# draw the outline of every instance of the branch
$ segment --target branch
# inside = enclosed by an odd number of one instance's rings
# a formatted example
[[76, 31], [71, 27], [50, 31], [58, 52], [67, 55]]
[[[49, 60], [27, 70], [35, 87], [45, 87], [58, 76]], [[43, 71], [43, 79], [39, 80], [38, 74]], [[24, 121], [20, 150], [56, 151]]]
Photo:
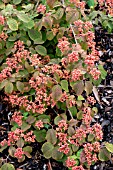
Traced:
[[72, 25], [71, 23], [70, 26], [72, 30], [74, 37], [76, 45], [77, 43], [76, 36]]

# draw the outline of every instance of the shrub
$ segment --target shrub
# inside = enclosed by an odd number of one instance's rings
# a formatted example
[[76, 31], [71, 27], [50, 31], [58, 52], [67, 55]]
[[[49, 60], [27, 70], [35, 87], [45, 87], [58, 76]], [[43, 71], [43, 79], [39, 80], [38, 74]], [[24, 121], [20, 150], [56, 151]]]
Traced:
[[[104, 157], [108, 158], [110, 154], [111, 150], [105, 148], [101, 150], [102, 132], [102, 127], [97, 123], [92, 125], [92, 119], [98, 111], [95, 105], [96, 102], [92, 94], [93, 89], [100, 84], [107, 74], [101, 65], [99, 65], [99, 57], [98, 52], [95, 48], [93, 26], [90, 20], [88, 20], [84, 11], [85, 9], [85, 2], [71, 0], [65, 2], [55, 1], [57, 0], [49, 1], [50, 0], [38, 2], [26, 1], [26, 5], [22, 0], [14, 0], [9, 3], [9, 1], [3, 1], [0, 6], [1, 10], [0, 34], [1, 58], [0, 88], [5, 94], [4, 100], [10, 102], [15, 109], [11, 119], [12, 128], [8, 135], [8, 139], [4, 139], [0, 144], [1, 146], [0, 150], [1, 152], [8, 147], [9, 155], [18, 159], [18, 163], [24, 161], [26, 156], [30, 159], [32, 151], [31, 143], [36, 141], [42, 144], [41, 150], [45, 158], [49, 159], [50, 158], [63, 162], [69, 169], [76, 170], [77, 168], [82, 169], [88, 168], [99, 159], [102, 160], [104, 149], [109, 153]], [[9, 164], [5, 164], [2, 166], [13, 166]]]

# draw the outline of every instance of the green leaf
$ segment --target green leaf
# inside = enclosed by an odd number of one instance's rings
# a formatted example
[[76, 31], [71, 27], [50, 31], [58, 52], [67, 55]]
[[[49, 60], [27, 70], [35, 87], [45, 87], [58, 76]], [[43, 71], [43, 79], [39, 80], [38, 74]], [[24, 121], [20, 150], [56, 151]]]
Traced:
[[47, 159], [51, 158], [54, 147], [51, 143], [47, 142], [42, 145], [42, 149], [41, 149], [43, 153], [45, 158]]
[[35, 24], [33, 20], [30, 20], [30, 21], [24, 24], [26, 28], [31, 29], [33, 28]]
[[80, 100], [85, 100], [83, 96], [81, 95], [79, 95], [77, 99], [77, 100], [82, 101]]
[[10, 17], [7, 21], [7, 23], [9, 27], [12, 31], [14, 31], [18, 30], [18, 24], [16, 20], [11, 18]]
[[25, 91], [24, 90], [24, 83], [23, 83], [19, 81], [17, 81], [16, 84], [17, 89], [21, 92]]
[[13, 92], [13, 85], [9, 80], [5, 85], [5, 93], [9, 94]]
[[68, 85], [68, 81], [67, 80], [63, 80], [62, 79], [61, 84], [62, 89], [66, 91], [67, 92], [69, 92]]
[[53, 85], [52, 92], [52, 97], [54, 101], [56, 101], [60, 100], [60, 99], [62, 95], [62, 89], [60, 85], [55, 85], [54, 87]]
[[0, 84], [0, 90], [2, 90], [5, 86], [8, 81], [9, 80], [4, 79], [6, 80], [3, 80]]
[[13, 0], [13, 3], [16, 5], [20, 4], [22, 0]]
[[38, 53], [39, 54], [43, 56], [46, 56], [47, 55], [47, 51], [45, 47], [41, 45], [37, 45], [35, 48]]
[[19, 12], [18, 14], [17, 12], [17, 17], [22, 21], [26, 23], [30, 22], [30, 17], [26, 14], [23, 12]]
[[38, 31], [33, 29], [29, 29], [31, 30], [28, 30], [28, 34], [31, 40], [35, 41], [39, 39], [42, 39], [42, 35], [41, 32]]
[[48, 40], [52, 40], [54, 37], [54, 35], [52, 31], [48, 31], [46, 35], [46, 36]]
[[47, 142], [49, 142], [53, 144], [54, 145], [55, 145], [57, 141], [56, 132], [54, 129], [49, 129], [47, 132], [46, 136]]
[[88, 142], [89, 142], [93, 141], [94, 137], [94, 135], [93, 134], [89, 134], [88, 137]]
[[23, 148], [23, 152], [24, 151], [31, 153], [32, 151], [32, 147], [31, 146], [27, 146]]
[[21, 128], [21, 130], [25, 131], [24, 132], [28, 130], [31, 126], [32, 125], [30, 125], [25, 122], [23, 122]]
[[44, 129], [39, 131], [34, 131], [34, 134], [36, 137], [37, 142], [41, 142], [45, 141], [46, 135], [46, 130]]
[[13, 165], [9, 163], [6, 163], [2, 165], [1, 170], [15, 170], [15, 169]]
[[56, 160], [58, 160], [62, 159], [63, 155], [63, 153], [58, 151], [59, 147], [57, 146], [53, 149], [52, 154], [52, 158]]
[[54, 15], [54, 16], [56, 19], [57, 20], [61, 19], [62, 18], [64, 13], [64, 9], [62, 8], [58, 8], [58, 9]]
[[80, 110], [77, 114], [77, 119], [80, 120], [83, 118], [83, 112]]
[[69, 108], [70, 111], [73, 116], [76, 116], [77, 112], [77, 110], [75, 106], [73, 106]]
[[100, 148], [99, 155], [98, 156], [100, 161], [108, 161], [110, 159], [111, 155], [109, 151], [105, 148], [101, 149]]
[[98, 69], [100, 70], [101, 74], [101, 78], [104, 79], [106, 78], [107, 74], [107, 73], [101, 64], [100, 66], [99, 64]]
[[108, 151], [112, 153], [113, 153], [113, 144], [107, 142], [106, 144], [105, 142], [105, 146]]
[[17, 142], [16, 145], [20, 148], [22, 148], [24, 145], [24, 141], [21, 137]]
[[88, 0], [87, 4], [88, 4], [89, 7], [94, 7], [95, 5], [95, 0]]
[[62, 114], [61, 114], [55, 117], [54, 122], [55, 125], [58, 125], [58, 122], [62, 120], [67, 120], [67, 117], [65, 113], [64, 113]]
[[82, 153], [83, 149], [79, 149], [81, 150], [77, 151], [77, 158], [80, 159], [81, 151]]

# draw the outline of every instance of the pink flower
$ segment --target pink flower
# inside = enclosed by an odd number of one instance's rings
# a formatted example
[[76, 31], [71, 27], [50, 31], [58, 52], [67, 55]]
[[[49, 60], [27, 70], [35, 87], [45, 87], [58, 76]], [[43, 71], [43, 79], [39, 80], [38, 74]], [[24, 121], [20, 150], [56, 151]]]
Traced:
[[72, 170], [85, 170], [81, 164], [80, 166], [76, 166], [72, 167]]
[[69, 156], [66, 161], [66, 165], [68, 168], [73, 167], [76, 163], [76, 161], [75, 160], [70, 158]]
[[43, 128], [44, 126], [42, 121], [40, 120], [36, 122], [35, 125], [40, 131], [40, 128]]
[[81, 70], [77, 69], [74, 69], [72, 72], [72, 81], [75, 81], [80, 80], [81, 75], [82, 77]]
[[95, 80], [99, 79], [100, 74], [101, 74], [99, 70], [96, 69], [98, 68], [93, 68], [90, 72], [90, 73], [92, 76], [94, 80]]
[[21, 112], [14, 112], [13, 116], [12, 117], [12, 121], [16, 122], [20, 127], [22, 125], [22, 121], [23, 115], [22, 117]]
[[4, 19], [5, 20], [3, 16], [0, 15], [0, 25], [4, 25], [4, 21], [5, 23]]
[[37, 12], [41, 13], [45, 13], [46, 9], [46, 6], [41, 4], [40, 4], [37, 9]]
[[61, 38], [63, 39], [59, 39], [59, 41], [57, 42], [59, 42], [57, 46], [58, 46], [58, 47], [61, 51], [63, 53], [68, 51], [69, 49], [69, 47], [70, 43], [69, 43], [67, 38], [65, 37]]
[[79, 56], [77, 52], [75, 51], [71, 52], [73, 53], [68, 54], [68, 61], [71, 62], [77, 62], [79, 58]]
[[14, 154], [14, 155], [17, 159], [21, 159], [24, 154], [24, 150], [23, 152], [22, 148], [17, 148]]

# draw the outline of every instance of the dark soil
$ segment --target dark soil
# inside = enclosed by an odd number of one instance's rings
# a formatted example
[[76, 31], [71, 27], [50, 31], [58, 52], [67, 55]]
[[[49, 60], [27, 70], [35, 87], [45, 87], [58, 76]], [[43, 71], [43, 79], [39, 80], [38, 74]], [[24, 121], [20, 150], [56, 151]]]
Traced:
[[[104, 67], [107, 72], [107, 76], [106, 78], [101, 84], [98, 88], [98, 94], [100, 98], [100, 103], [97, 102], [96, 106], [99, 110], [98, 115], [96, 115], [93, 121], [96, 122], [100, 123], [102, 125], [103, 129], [104, 136], [103, 137], [103, 141], [107, 141], [111, 143], [113, 143], [113, 34], [108, 34], [107, 31], [101, 30], [103, 29], [99, 26], [95, 28], [95, 33], [96, 37], [95, 41], [100, 54], [101, 54], [101, 60], [103, 63]], [[54, 161], [55, 160], [50, 159], [49, 161], [44, 158], [40, 150], [40, 147], [38, 143], [36, 143], [32, 144], [33, 147], [32, 158], [28, 159], [21, 163], [18, 163], [17, 160], [9, 156], [7, 150], [6, 150], [2, 153], [0, 153], [0, 164], [4, 162], [9, 162], [13, 164], [18, 170], [67, 170], [67, 168], [62, 165], [62, 163]], [[1, 98], [0, 109], [0, 141], [1, 141], [6, 138], [7, 138], [7, 134], [10, 130], [11, 128], [10, 123], [10, 119], [12, 111], [10, 106], [6, 103], [3, 103]], [[109, 161], [105, 162], [98, 162], [93, 166], [91, 166], [90, 170], [113, 170], [113, 162]]]

